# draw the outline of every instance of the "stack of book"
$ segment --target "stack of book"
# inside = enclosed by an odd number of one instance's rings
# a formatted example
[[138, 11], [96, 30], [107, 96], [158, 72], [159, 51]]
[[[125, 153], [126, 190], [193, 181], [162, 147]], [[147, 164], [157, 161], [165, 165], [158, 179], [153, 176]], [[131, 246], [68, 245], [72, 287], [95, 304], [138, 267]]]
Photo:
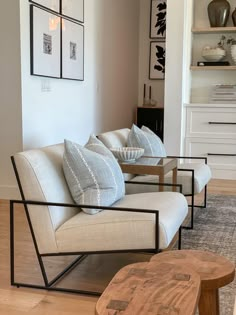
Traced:
[[222, 104], [226, 103], [227, 104], [231, 104], [235, 103], [236, 105], [236, 84], [227, 84], [229, 85], [222, 84], [218, 84], [220, 85], [215, 85], [212, 90], [212, 92], [210, 98], [210, 103]]

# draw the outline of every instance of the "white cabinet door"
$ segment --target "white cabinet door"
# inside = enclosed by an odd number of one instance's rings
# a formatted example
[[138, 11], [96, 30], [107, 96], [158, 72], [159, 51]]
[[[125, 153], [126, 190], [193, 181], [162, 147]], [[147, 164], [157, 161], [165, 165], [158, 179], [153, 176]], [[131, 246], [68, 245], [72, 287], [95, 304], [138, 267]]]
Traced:
[[195, 107], [193, 108], [187, 108], [187, 113], [186, 136], [188, 137], [225, 138], [232, 138], [236, 139], [236, 108], [220, 108], [216, 107], [212, 108], [206, 107], [208, 108], [199, 108]]
[[191, 156], [202, 156], [207, 157], [208, 163], [211, 168], [214, 178], [236, 179], [236, 139], [223, 139], [201, 138], [188, 138], [188, 136], [185, 140], [186, 155]]

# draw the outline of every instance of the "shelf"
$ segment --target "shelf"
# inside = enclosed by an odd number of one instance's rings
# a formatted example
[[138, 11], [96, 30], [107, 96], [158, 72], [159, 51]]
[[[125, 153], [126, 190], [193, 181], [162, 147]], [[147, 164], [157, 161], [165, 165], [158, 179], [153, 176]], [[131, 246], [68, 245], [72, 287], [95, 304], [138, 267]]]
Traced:
[[190, 69], [193, 71], [197, 71], [214, 70], [222, 70], [231, 71], [236, 70], [236, 66], [190, 66]]
[[236, 32], [236, 27], [214, 27], [198, 28], [194, 28], [196, 27], [192, 28], [192, 33], [199, 34], [203, 34], [216, 33], [214, 34], [229, 33]]

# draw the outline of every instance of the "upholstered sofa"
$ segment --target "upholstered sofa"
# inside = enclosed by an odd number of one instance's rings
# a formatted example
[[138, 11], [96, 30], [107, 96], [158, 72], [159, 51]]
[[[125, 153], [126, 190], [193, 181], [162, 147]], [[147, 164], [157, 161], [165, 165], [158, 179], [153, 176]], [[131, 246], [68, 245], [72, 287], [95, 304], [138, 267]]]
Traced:
[[[191, 196], [191, 217], [190, 228], [193, 228], [194, 206], [199, 206], [194, 204], [194, 196], [204, 191], [204, 202], [203, 207], [206, 208], [207, 194], [207, 185], [211, 178], [211, 172], [210, 168], [207, 164], [207, 157], [189, 157], [171, 156], [178, 159], [178, 184], [182, 185], [182, 193], [186, 196]], [[132, 129], [126, 128], [102, 133], [97, 136], [109, 149], [117, 147], [124, 147], [128, 146], [128, 140], [130, 133], [134, 126], [133, 125]], [[126, 186], [126, 194], [131, 194], [157, 191], [159, 187], [148, 185], [128, 184]], [[137, 174], [137, 176], [129, 174], [125, 174], [125, 180], [129, 181], [138, 182], [158, 183], [158, 177], [150, 175], [141, 175]], [[157, 138], [155, 143], [159, 147], [154, 149], [159, 156], [165, 157], [167, 156], [162, 141], [155, 135]], [[172, 183], [172, 174], [170, 171], [165, 177], [165, 183]], [[144, 132], [146, 138], [147, 135], [146, 130], [151, 133], [145, 126], [143, 130], [136, 131], [140, 132]], [[170, 190], [171, 186], [166, 186], [164, 190]], [[136, 137], [140, 137], [139, 133]]]
[[[24, 204], [36, 251], [45, 284], [44, 288], [52, 288], [55, 281], [49, 281], [47, 277], [43, 262], [43, 257], [48, 256], [73, 255], [79, 255], [78, 261], [86, 255], [97, 253], [150, 251], [157, 252], [168, 247], [175, 236], [181, 229], [182, 224], [186, 217], [188, 209], [186, 198], [178, 192], [156, 192], [125, 195], [113, 204], [109, 206], [85, 204], [76, 204], [69, 189], [63, 169], [64, 143], [17, 153], [12, 158], [12, 162], [23, 201], [11, 200], [11, 252], [12, 276], [11, 281], [12, 285], [24, 286], [25, 284], [16, 282], [14, 276], [14, 222], [15, 204], [20, 203]], [[80, 209], [91, 209], [91, 208], [101, 211], [94, 215], [90, 215]], [[81, 289], [76, 291], [84, 293]]]

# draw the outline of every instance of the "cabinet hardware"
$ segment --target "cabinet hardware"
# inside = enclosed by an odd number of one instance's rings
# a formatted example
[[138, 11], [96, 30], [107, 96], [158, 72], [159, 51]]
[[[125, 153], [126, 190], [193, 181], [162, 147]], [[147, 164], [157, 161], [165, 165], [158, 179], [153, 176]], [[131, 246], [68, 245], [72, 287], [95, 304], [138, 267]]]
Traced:
[[207, 153], [208, 156], [236, 156], [236, 154], [230, 154], [216, 153]]
[[220, 124], [224, 125], [222, 124], [229, 125], [236, 125], [236, 122], [214, 122], [211, 121], [207, 123], [209, 124], [213, 124], [222, 125]]

